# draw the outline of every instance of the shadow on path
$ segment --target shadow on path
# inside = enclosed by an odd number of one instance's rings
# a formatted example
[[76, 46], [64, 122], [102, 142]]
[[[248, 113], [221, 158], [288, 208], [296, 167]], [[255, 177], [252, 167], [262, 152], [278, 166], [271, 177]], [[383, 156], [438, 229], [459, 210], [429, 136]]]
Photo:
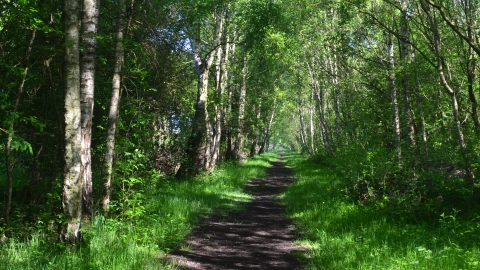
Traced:
[[266, 179], [251, 180], [247, 185], [246, 191], [254, 196], [253, 200], [246, 205], [246, 209], [239, 213], [233, 213], [225, 217], [215, 216], [208, 218], [197, 227], [187, 241], [185, 249], [171, 253], [171, 258], [183, 269], [300, 269], [300, 265], [293, 255], [296, 252], [305, 251], [306, 249], [292, 244], [296, 237], [293, 225], [285, 216], [285, 207], [276, 202], [275, 195], [279, 194], [289, 184], [293, 182], [293, 170], [285, 167], [282, 161], [275, 161], [267, 171]]

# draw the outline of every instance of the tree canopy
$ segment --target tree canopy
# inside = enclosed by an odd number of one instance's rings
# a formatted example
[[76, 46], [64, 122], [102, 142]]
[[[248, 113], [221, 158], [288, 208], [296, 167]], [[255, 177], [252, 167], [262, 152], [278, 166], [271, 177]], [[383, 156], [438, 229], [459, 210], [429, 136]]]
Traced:
[[325, 1], [297, 0], [181, 1], [159, 0], [6, 1], [0, 3], [0, 146], [5, 161], [0, 170], [3, 215], [0, 221], [0, 233], [12, 234], [16, 227], [11, 225], [44, 217], [64, 227], [64, 235], [79, 240], [72, 232], [89, 223], [96, 208], [105, 215], [128, 215], [131, 204], [126, 203], [151, 185], [151, 179], [178, 181], [213, 172], [219, 163], [228, 161], [243, 162], [245, 158], [277, 148], [288, 148], [329, 161], [349, 184], [348, 196], [363, 203], [395, 202], [399, 205], [409, 203], [430, 214], [443, 206], [473, 209], [479, 196], [480, 124], [478, 112], [480, 46], [479, 1], [343, 0]]

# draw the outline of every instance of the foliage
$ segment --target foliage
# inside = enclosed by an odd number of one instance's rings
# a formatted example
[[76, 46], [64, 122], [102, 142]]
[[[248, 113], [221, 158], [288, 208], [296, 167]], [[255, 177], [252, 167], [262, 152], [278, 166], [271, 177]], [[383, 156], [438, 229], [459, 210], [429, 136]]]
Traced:
[[[442, 267], [444, 253], [462, 257], [478, 252], [463, 246], [464, 240], [445, 244], [448, 251], [428, 240], [408, 243], [399, 239], [409, 233], [398, 232], [397, 237], [389, 226], [394, 222], [423, 235], [427, 229], [450, 236], [450, 231], [468, 233], [477, 230], [473, 222], [478, 219], [480, 159], [479, 152], [480, 118], [478, 114], [479, 64], [478, 1], [422, 1], [309, 0], [173, 1], [165, 0], [127, 1], [126, 28], [124, 39], [125, 57], [122, 78], [122, 90], [113, 173], [113, 201], [109, 213], [98, 213], [96, 224], [86, 231], [85, 243], [75, 248], [56, 242], [63, 220], [62, 208], [62, 184], [64, 140], [64, 47], [62, 1], [0, 1], [0, 150], [5, 165], [0, 167], [0, 208], [6, 208], [10, 185], [12, 189], [11, 224], [7, 231], [5, 218], [0, 217], [0, 237], [8, 237], [10, 254], [21, 253], [20, 247], [32, 252], [18, 255], [18, 264], [38, 259], [40, 252], [72, 252], [61, 263], [74, 267], [93, 253], [93, 245], [112, 244], [119, 235], [126, 235], [117, 257], [124, 257], [138, 247], [140, 254], [127, 268], [138, 268], [138, 262], [148, 257], [181, 238], [191, 225], [186, 223], [177, 229], [153, 229], [149, 227], [160, 219], [162, 228], [188, 220], [209, 209], [203, 201], [226, 205], [238, 195], [235, 188], [221, 196], [209, 194], [223, 181], [205, 180], [215, 176], [200, 175], [197, 181], [169, 180], [187, 158], [188, 144], [195, 121], [198, 75], [193, 59], [192, 40], [198, 40], [200, 57], [214, 60], [209, 75], [208, 100], [204, 128], [209, 138], [218, 133], [217, 122], [222, 128], [216, 160], [224, 163], [214, 175], [220, 175], [229, 168], [237, 137], [244, 138], [244, 151], [253, 156], [274, 146], [297, 150], [335, 171], [335, 191], [329, 194], [349, 203], [335, 208], [341, 213], [365, 216], [353, 225], [371, 224], [365, 218], [372, 218], [372, 226], [382, 227], [383, 235], [401, 243], [398, 254], [391, 250], [391, 242], [381, 238], [374, 247], [369, 244], [345, 265], [353, 267], [355, 260], [373, 261], [374, 250], [409, 260], [386, 259], [379, 267], [408, 264], [419, 268], [425, 263], [414, 256], [435, 258], [434, 267]], [[115, 53], [114, 49], [118, 1], [101, 1], [96, 51], [95, 98], [92, 147], [93, 196], [97, 203], [104, 191], [103, 159], [105, 154], [107, 121]], [[246, 86], [245, 115], [240, 115], [240, 89]], [[220, 21], [224, 27], [220, 44], [215, 43], [215, 28]], [[477, 262], [473, 261], [447, 264], [447, 268], [474, 266]], [[188, 197], [201, 182], [205, 194]], [[225, 51], [229, 53], [223, 69], [219, 58]], [[385, 220], [375, 218], [376, 212], [384, 214]], [[223, 83], [226, 89], [220, 94], [217, 87]], [[316, 194], [304, 193], [315, 202]], [[99, 263], [106, 268], [114, 268], [115, 262], [110, 265]], [[174, 206], [186, 212], [177, 214]], [[245, 123], [240, 135], [239, 122]], [[365, 253], [369, 247], [373, 255]], [[10, 137], [10, 149], [6, 149]]]
[[293, 152], [289, 152], [285, 159], [289, 165], [295, 168], [295, 176], [299, 179], [282, 196], [282, 200], [287, 205], [289, 216], [297, 222], [302, 237], [299, 243], [311, 249], [299, 258], [307, 264], [307, 269], [473, 269], [478, 268], [480, 251], [478, 244], [479, 238], [478, 215], [468, 218], [460, 218], [458, 210], [452, 209], [441, 212], [427, 222], [422, 221], [414, 222], [399, 218], [392, 218], [392, 209], [369, 207], [352, 199], [343, 192], [350, 184], [331, 169], [324, 158], [307, 159]]
[[[139, 174], [137, 170], [142, 167], [142, 155], [138, 153], [130, 153], [128, 162], [133, 171], [125, 172], [126, 179], [122, 181], [126, 189], [115, 201], [113, 211], [120, 214], [107, 218], [97, 214], [91, 227], [84, 228], [85, 242], [77, 246], [60, 242], [52, 245], [51, 239], [52, 233], [48, 228], [53, 224], [44, 224], [41, 220], [37, 221], [36, 228], [46, 228], [36, 232], [31, 239], [23, 241], [13, 238], [5, 240], [0, 249], [0, 259], [4, 262], [0, 269], [63, 269], [67, 268], [84, 269], [159, 269], [159, 257], [163, 258], [165, 253], [181, 244], [194, 225], [207, 215], [240, 210], [243, 203], [250, 200], [250, 195], [242, 191], [246, 181], [264, 176], [270, 161], [276, 160], [277, 156], [271, 153], [256, 157], [241, 165], [230, 163], [222, 164], [214, 174], [197, 176], [197, 178], [180, 181], [172, 179], [160, 179], [156, 172]], [[140, 196], [132, 192], [133, 187], [139, 191]], [[165, 262], [164, 268], [174, 267]]]

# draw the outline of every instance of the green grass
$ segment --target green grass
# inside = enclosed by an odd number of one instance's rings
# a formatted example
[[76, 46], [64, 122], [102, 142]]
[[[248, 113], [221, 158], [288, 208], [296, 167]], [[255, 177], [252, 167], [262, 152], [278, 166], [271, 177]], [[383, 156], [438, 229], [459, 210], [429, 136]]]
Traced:
[[277, 158], [276, 153], [268, 153], [251, 159], [242, 165], [231, 163], [221, 164], [213, 175], [203, 175], [194, 179], [178, 181], [174, 180], [159, 182], [156, 188], [146, 188], [143, 193], [139, 193], [129, 199], [128, 214], [122, 217], [109, 218], [105, 219], [101, 216], [96, 217], [91, 227], [85, 230], [85, 240], [82, 245], [73, 246], [50, 240], [51, 234], [40, 232], [27, 241], [21, 241], [10, 238], [4, 245], [0, 244], [0, 269], [110, 269], [166, 269], [174, 267], [162, 262], [165, 254], [182, 244], [186, 236], [199, 221], [208, 214], [217, 213], [225, 213], [241, 209], [242, 205], [251, 199], [249, 194], [243, 193], [243, 187], [248, 180], [263, 177], [270, 162]]
[[349, 200], [344, 191], [345, 182], [326, 166], [305, 158], [290, 151], [285, 158], [287, 164], [295, 169], [295, 175], [298, 180], [281, 196], [287, 207], [289, 216], [297, 222], [301, 236], [300, 244], [310, 247], [310, 251], [299, 256], [304, 261], [307, 269], [462, 269], [480, 269], [480, 216], [470, 220], [457, 221], [455, 212], [441, 215], [430, 223], [410, 223], [400, 220], [393, 220], [389, 212]]

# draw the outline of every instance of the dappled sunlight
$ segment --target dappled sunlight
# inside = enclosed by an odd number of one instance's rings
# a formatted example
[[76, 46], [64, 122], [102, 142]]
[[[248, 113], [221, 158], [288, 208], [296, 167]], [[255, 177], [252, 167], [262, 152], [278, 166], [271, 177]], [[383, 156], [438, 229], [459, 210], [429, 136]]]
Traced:
[[64, 265], [66, 269], [158, 269], [159, 258], [180, 244], [200, 220], [214, 213], [227, 213], [243, 209], [246, 203], [252, 200], [252, 195], [245, 192], [244, 188], [247, 181], [264, 177], [270, 161], [278, 158], [275, 154], [270, 153], [265, 155], [258, 156], [241, 165], [233, 163], [220, 164], [219, 170], [210, 175], [202, 175], [197, 179], [178, 181], [174, 180], [159, 182], [160, 188], [150, 190], [137, 205], [130, 205], [126, 223], [121, 222], [100, 216], [96, 217], [91, 228], [85, 229], [84, 233], [88, 241], [75, 250], [71, 250], [68, 245], [59, 244], [56, 248], [47, 245], [45, 240], [42, 236], [36, 237], [26, 243], [12, 241], [7, 252], [8, 256], [0, 255], [7, 262], [11, 269], [38, 269], [39, 265], [53, 263], [57, 265]]
[[[171, 258], [182, 267], [190, 269], [296, 269], [299, 265], [294, 256], [298, 252], [304, 251], [304, 247], [292, 245], [292, 241], [296, 238], [293, 224], [284, 217], [285, 207], [277, 202], [276, 195], [295, 180], [291, 177], [292, 170], [284, 167], [282, 161], [273, 162], [265, 178], [257, 178], [247, 183], [244, 192], [251, 194], [252, 200], [246, 204], [243, 211], [231, 212], [227, 215], [223, 215], [217, 211], [201, 223], [188, 238], [185, 248], [173, 252]], [[247, 199], [247, 196], [236, 193], [230, 193], [230, 200]], [[227, 193], [223, 192], [222, 197]]]

